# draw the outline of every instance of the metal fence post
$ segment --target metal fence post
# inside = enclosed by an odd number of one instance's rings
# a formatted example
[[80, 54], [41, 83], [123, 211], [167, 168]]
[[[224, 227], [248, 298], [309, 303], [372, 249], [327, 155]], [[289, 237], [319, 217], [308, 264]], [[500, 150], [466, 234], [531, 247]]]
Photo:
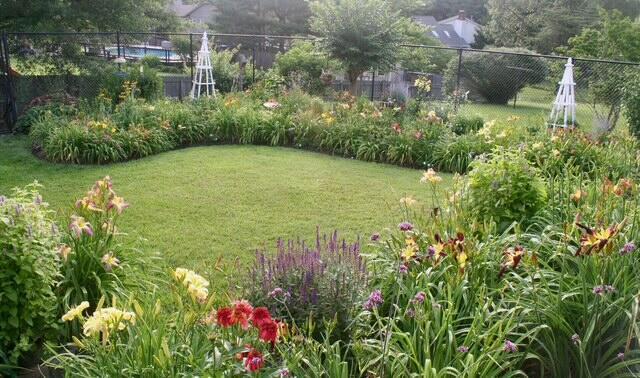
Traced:
[[116, 32], [117, 48], [117, 55], [119, 59], [121, 56], [121, 52], [120, 35], [120, 31], [118, 31]]
[[252, 84], [256, 83], [255, 82], [256, 68], [256, 50], [255, 43], [252, 49]]
[[375, 69], [374, 71], [373, 69], [372, 74], [371, 89], [370, 100], [373, 101], [374, 101], [375, 82], [376, 73]]
[[6, 103], [8, 107], [8, 115], [6, 119], [10, 132], [17, 121], [17, 110], [12, 75], [9, 52], [8, 36], [6, 31], [3, 31], [0, 41], [0, 52], [2, 55], [0, 61], [4, 61], [5, 68], [3, 68], [5, 77]]
[[458, 64], [456, 82], [456, 87], [454, 95], [454, 113], [458, 112], [460, 97], [460, 89], [461, 75], [462, 61], [463, 51], [462, 49], [458, 49]]
[[193, 33], [189, 33], [190, 54], [190, 68], [191, 80], [193, 83], [194, 77], [194, 69], [193, 50]]

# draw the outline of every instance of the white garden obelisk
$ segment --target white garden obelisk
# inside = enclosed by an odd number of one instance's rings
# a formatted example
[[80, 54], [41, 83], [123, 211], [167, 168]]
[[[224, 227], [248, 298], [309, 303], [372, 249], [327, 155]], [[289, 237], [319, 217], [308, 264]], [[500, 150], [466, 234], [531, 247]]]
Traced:
[[192, 98], [198, 98], [202, 95], [210, 96], [211, 95], [215, 97], [215, 81], [213, 77], [211, 58], [208, 43], [207, 34], [205, 31], [202, 38], [201, 50], [198, 53], [196, 67], [196, 71], [193, 80], [191, 95]]
[[565, 70], [562, 79], [559, 83], [560, 86], [558, 91], [550, 117], [550, 123], [554, 129], [557, 127], [561, 127], [566, 128], [575, 126], [576, 118], [575, 84], [573, 76], [573, 68], [572, 59], [570, 58], [565, 66]]

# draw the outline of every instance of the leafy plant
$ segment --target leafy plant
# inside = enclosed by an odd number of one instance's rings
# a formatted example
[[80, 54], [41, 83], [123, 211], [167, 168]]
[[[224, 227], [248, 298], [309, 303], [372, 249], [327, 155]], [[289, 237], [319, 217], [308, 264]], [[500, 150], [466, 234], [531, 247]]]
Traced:
[[53, 289], [59, 279], [59, 269], [58, 248], [60, 236], [57, 227], [51, 218], [51, 211], [38, 193], [39, 185], [35, 183], [14, 190], [12, 197], [0, 196], [0, 251], [2, 255], [0, 262], [0, 373], [12, 374], [11, 370], [7, 366], [16, 366], [22, 363], [33, 363], [33, 361], [24, 361], [30, 353], [35, 353], [47, 337], [55, 330], [56, 300]]
[[497, 150], [486, 160], [477, 160], [472, 163], [469, 178], [468, 196], [470, 216], [479, 221], [493, 221], [497, 223], [500, 229], [504, 230], [514, 222], [520, 222], [527, 224], [546, 203], [547, 195], [545, 184], [538, 170], [530, 165], [528, 161], [518, 151], [502, 150]]

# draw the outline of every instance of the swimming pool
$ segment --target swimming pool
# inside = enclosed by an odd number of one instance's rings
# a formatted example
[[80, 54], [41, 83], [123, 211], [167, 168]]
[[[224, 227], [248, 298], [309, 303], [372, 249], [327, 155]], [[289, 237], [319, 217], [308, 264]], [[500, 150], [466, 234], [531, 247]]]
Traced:
[[[136, 47], [127, 46], [120, 48], [120, 53], [122, 57], [139, 59], [148, 56], [154, 56], [159, 58], [164, 61], [170, 61], [172, 62], [181, 61], [180, 55], [173, 51], [164, 49], [158, 46], [157, 47], [145, 46], [134, 46]], [[112, 56], [118, 56], [118, 47], [109, 47], [105, 49], [108, 54]]]

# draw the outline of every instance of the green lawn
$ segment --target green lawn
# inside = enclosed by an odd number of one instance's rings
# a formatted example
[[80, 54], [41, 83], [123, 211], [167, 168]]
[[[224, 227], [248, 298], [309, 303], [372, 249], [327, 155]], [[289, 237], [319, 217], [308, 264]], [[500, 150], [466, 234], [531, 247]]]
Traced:
[[[171, 264], [193, 268], [212, 275], [216, 259], [221, 255], [227, 265], [237, 259], [242, 263], [249, 262], [255, 248], [265, 245], [272, 247], [278, 237], [312, 237], [318, 224], [326, 232], [336, 229], [351, 237], [358, 234], [368, 238], [371, 233], [400, 222], [399, 199], [408, 194], [423, 202], [428, 198], [427, 188], [419, 183], [421, 171], [379, 164], [362, 162], [292, 149], [250, 146], [215, 146], [191, 148], [169, 152], [132, 162], [102, 166], [76, 166], [52, 164], [38, 159], [30, 153], [27, 137], [0, 136], [0, 194], [9, 194], [10, 188], [37, 180], [45, 186], [42, 192], [45, 200], [61, 213], [66, 210], [100, 177], [111, 174], [117, 192], [130, 202], [131, 206], [122, 218], [121, 229], [133, 238], [142, 237], [147, 239], [147, 250], [161, 252]], [[446, 185], [451, 176], [444, 176]]]
[[[556, 95], [554, 87], [549, 88], [541, 85], [536, 87], [527, 87], [518, 93], [517, 101], [514, 108], [512, 99], [508, 105], [501, 105], [469, 102], [461, 105], [459, 111], [460, 115], [475, 116], [479, 116], [486, 120], [504, 120], [512, 116], [520, 117], [524, 123], [539, 124], [544, 124], [548, 121]], [[584, 130], [595, 130], [597, 122], [597, 115], [593, 107], [586, 98], [577, 98], [576, 120]], [[603, 105], [598, 105], [598, 111], [601, 116], [607, 114], [608, 108]], [[620, 117], [617, 128], [627, 128], [625, 117]]]

